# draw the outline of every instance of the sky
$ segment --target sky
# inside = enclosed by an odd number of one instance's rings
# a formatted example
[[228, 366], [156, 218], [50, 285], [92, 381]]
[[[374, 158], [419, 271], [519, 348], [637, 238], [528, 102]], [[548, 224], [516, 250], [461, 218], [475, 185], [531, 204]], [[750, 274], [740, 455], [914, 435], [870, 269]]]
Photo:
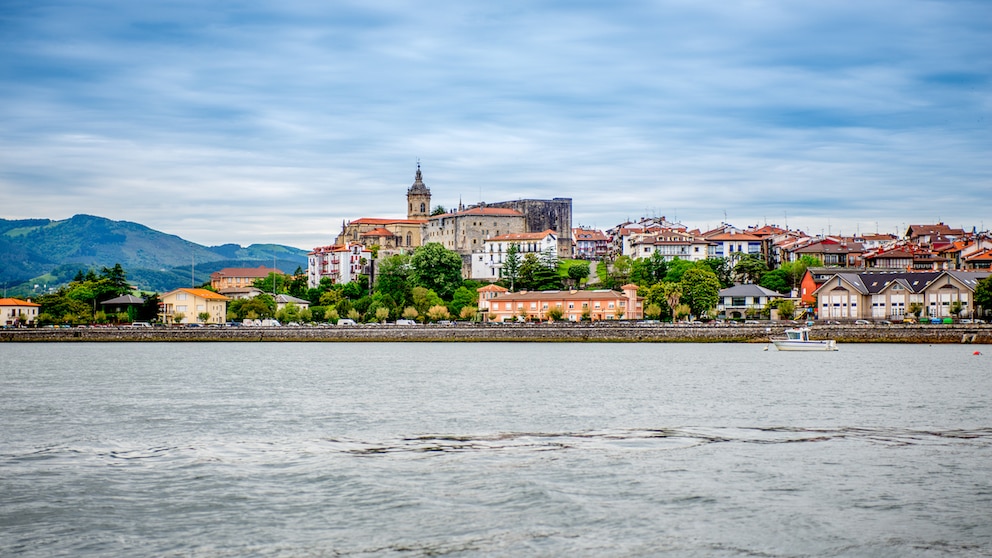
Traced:
[[693, 228], [774, 224], [815, 234], [902, 233], [909, 224], [945, 223], [970, 230], [992, 228], [992, 2], [959, 0], [704, 1], [474, 0], [277, 0], [160, 1], [106, 0], [0, 0], [0, 218], [63, 218], [82, 213], [135, 222], [206, 245], [276, 243], [307, 249], [332, 243], [344, 221], [364, 217], [406, 217], [406, 195], [419, 162], [434, 205], [564, 197], [573, 199], [573, 224], [604, 229], [645, 216], [664, 216]]

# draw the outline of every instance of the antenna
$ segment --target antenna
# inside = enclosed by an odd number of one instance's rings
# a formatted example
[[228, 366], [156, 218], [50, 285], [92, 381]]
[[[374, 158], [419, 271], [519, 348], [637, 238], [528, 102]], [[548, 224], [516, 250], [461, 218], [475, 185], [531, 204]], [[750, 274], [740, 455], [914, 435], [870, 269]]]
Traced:
[[195, 253], [194, 251], [191, 255], [191, 288], [195, 288]]

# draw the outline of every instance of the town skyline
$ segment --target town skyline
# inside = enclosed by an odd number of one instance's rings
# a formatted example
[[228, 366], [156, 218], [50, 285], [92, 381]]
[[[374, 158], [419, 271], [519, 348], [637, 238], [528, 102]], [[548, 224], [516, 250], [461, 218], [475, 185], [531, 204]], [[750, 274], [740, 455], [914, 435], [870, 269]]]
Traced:
[[64, 218], [81, 213], [137, 222], [204, 245], [274, 243], [307, 249], [331, 243], [345, 220], [403, 216], [403, 196], [419, 160], [436, 203], [445, 206], [520, 199], [572, 198], [574, 223], [603, 230], [645, 216], [665, 216], [694, 228], [772, 224], [815, 234], [902, 233], [909, 225], [941, 222], [967, 230], [987, 228], [992, 167], [990, 125], [992, 89], [992, 4], [980, 2], [835, 2], [813, 5], [782, 1], [705, 4], [671, 1], [609, 5], [511, 1], [498, 4], [441, 0], [412, 9], [403, 3], [253, 1], [241, 4], [135, 3], [118, 0], [81, 0], [63, 6], [39, 1], [6, 6], [0, 52], [0, 213], [5, 219]]

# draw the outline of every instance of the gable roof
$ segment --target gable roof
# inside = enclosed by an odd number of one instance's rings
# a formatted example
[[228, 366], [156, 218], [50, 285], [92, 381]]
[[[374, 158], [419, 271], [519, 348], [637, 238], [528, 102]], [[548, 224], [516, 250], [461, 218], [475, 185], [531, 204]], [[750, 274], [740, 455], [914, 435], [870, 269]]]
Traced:
[[441, 218], [468, 216], [484, 216], [497, 217], [501, 216], [518, 217], [524, 217], [523, 213], [517, 210], [509, 208], [487, 207], [473, 207], [473, 208], [452, 212], [431, 216], [429, 220], [443, 219]]
[[785, 295], [755, 284], [739, 284], [719, 291], [719, 297], [725, 297], [729, 296], [734, 297], [784, 297]]
[[373, 218], [363, 217], [349, 222], [348, 225], [390, 225], [401, 224], [422, 225], [428, 221], [425, 219], [402, 219], [380, 218]]
[[179, 288], [162, 295], [163, 298], [170, 295], [181, 292], [184, 292], [191, 295], [208, 300], [225, 301], [231, 300], [227, 297], [206, 289], [198, 288]]
[[557, 233], [550, 229], [541, 232], [519, 233], [510, 233], [497, 236], [490, 239], [486, 239], [485, 242], [498, 241], [525, 240], [542, 240], [549, 236], [553, 236]]
[[99, 304], [106, 305], [121, 305], [134, 304], [132, 305], [144, 304], [145, 299], [129, 294], [124, 295], [104, 301]]
[[224, 277], [267, 278], [270, 273], [284, 274], [284, 272], [276, 268], [269, 268], [261, 265], [256, 268], [249, 268], [245, 267], [235, 268], [224, 268], [211, 274], [211, 280]]
[[34, 307], [40, 307], [40, 304], [35, 303], [14, 298], [0, 298], [0, 306], [4, 306], [9, 307], [13, 306]]

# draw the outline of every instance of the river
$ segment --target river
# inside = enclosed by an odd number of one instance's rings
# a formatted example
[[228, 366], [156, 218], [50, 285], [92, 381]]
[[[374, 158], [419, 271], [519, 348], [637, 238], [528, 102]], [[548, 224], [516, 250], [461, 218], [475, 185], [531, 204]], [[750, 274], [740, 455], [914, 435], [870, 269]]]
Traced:
[[977, 345], [843, 345], [836, 353], [780, 353], [758, 344], [435, 343], [103, 343], [9, 344], [0, 347], [0, 554], [23, 556], [475, 556], [992, 556], [992, 347]]

